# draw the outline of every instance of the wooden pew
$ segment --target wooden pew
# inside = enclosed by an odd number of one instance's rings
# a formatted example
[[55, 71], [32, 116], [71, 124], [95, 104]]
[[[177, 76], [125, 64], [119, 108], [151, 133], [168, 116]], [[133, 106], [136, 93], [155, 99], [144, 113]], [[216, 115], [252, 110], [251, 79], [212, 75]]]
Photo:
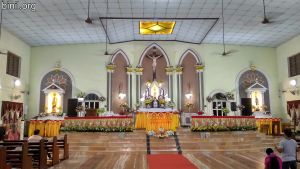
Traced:
[[[30, 169], [33, 167], [32, 162], [32, 157], [28, 156], [28, 144], [29, 143], [25, 142], [23, 143], [22, 144], [22, 149], [18, 150], [6, 150], [6, 163], [9, 163], [13, 168]], [[17, 148], [20, 145], [16, 145]]]
[[0, 169], [11, 169], [11, 165], [6, 163], [6, 148], [2, 146], [0, 146]]
[[[51, 159], [51, 164], [52, 166], [58, 164], [59, 162], [59, 148], [57, 144], [57, 137], [55, 136], [52, 141], [44, 140], [45, 142], [44, 141], [46, 152], [46, 154], [50, 154], [51, 156], [50, 161]], [[27, 140], [23, 140], [11, 141], [5, 140], [5, 142], [18, 143], [19, 141], [19, 143], [23, 142], [27, 142]], [[29, 147], [32, 146], [38, 146], [39, 144], [39, 142], [29, 142]]]
[[59, 162], [59, 149], [57, 141], [57, 137], [55, 136], [54, 136], [52, 141], [47, 141], [45, 142], [47, 153], [49, 153], [51, 155], [52, 165], [52, 166], [58, 164]]
[[57, 142], [59, 149], [63, 149], [63, 158], [62, 160], [68, 159], [69, 157], [69, 144], [67, 138], [67, 134], [65, 134], [63, 139], [58, 139]]
[[37, 166], [40, 169], [44, 169], [48, 168], [47, 163], [47, 154], [45, 142], [46, 141], [42, 140], [39, 142], [32, 143], [28, 143], [26, 140], [12, 141], [8, 141], [6, 140], [5, 142], [1, 143], [0, 144], [1, 145], [5, 146], [7, 148], [6, 152], [12, 153], [16, 150], [13, 149], [23, 144], [23, 145], [26, 144], [27, 146], [27, 155], [31, 157], [32, 163], [33, 166]]

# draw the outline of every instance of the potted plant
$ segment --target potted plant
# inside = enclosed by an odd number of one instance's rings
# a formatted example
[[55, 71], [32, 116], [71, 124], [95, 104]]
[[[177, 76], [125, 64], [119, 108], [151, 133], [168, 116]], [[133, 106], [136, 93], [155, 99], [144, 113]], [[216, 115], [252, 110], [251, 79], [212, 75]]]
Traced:
[[226, 107], [224, 107], [221, 109], [224, 115], [226, 115], [231, 111]]

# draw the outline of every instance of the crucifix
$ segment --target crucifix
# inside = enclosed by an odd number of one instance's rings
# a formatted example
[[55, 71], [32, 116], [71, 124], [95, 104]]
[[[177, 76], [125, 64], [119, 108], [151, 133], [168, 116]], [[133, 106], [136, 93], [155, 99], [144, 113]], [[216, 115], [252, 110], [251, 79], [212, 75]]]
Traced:
[[156, 79], [156, 73], [157, 59], [158, 59], [162, 56], [164, 55], [159, 55], [155, 52], [157, 51], [153, 51], [153, 53], [151, 54], [146, 55], [148, 58], [152, 59], [152, 66], [153, 80], [154, 82]]

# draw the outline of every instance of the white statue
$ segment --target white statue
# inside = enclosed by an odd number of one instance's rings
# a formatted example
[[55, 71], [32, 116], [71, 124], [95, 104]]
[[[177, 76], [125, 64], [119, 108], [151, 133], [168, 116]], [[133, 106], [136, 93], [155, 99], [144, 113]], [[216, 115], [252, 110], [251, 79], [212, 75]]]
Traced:
[[163, 55], [156, 55], [156, 53], [151, 54], [153, 55], [145, 55], [148, 57], [151, 59], [152, 59], [152, 66], [153, 76], [153, 80], [157, 79], [156, 78], [156, 73], [157, 59], [158, 59]]

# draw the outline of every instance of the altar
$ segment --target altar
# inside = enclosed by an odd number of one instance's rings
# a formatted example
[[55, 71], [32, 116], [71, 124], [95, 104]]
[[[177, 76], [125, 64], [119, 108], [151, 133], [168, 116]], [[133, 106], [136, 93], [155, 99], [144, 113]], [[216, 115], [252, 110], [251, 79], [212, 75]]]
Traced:
[[157, 131], [161, 128], [162, 128], [167, 131], [169, 130], [176, 131], [176, 130], [179, 125], [179, 114], [177, 110], [174, 110], [170, 108], [163, 109], [161, 108], [156, 108], [146, 109], [142, 108], [144, 109], [139, 109], [136, 114], [135, 128], [138, 129], [146, 129], [147, 132], [153, 130], [153, 131]]

